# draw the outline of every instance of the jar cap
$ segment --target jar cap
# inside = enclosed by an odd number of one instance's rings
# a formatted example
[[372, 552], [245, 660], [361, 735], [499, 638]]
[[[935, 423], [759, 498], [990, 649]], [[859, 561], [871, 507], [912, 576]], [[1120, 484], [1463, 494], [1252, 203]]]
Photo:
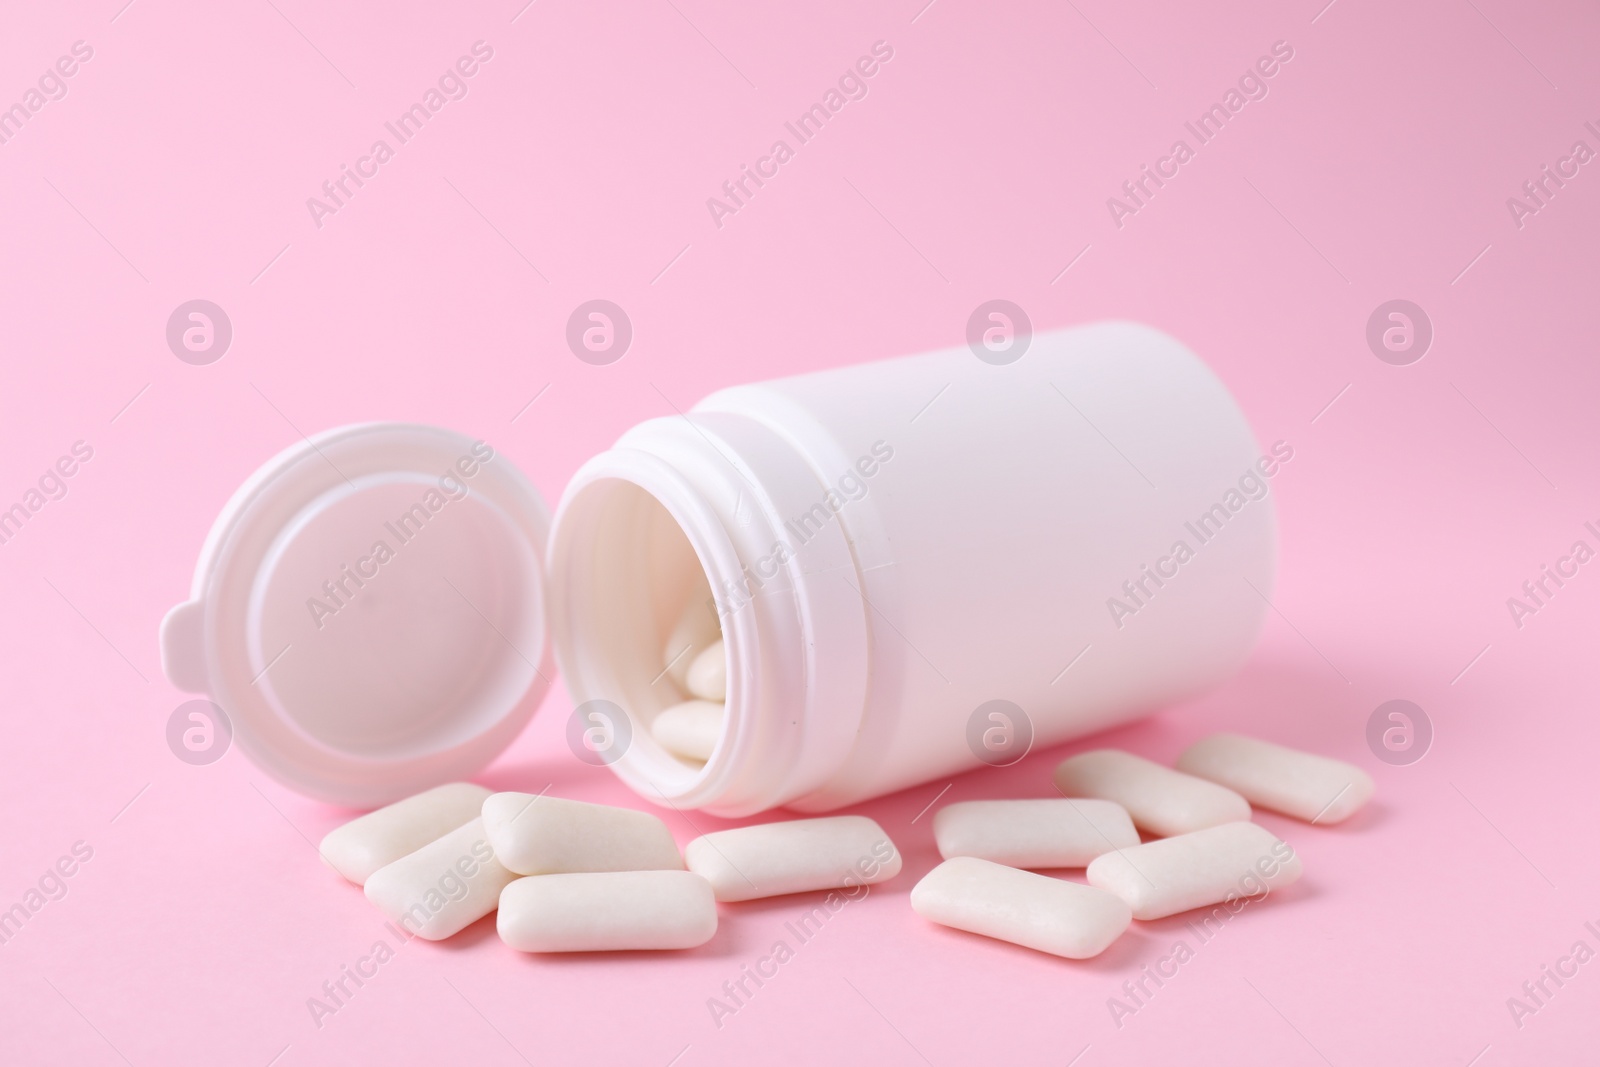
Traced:
[[550, 521], [546, 504], [524, 475], [486, 443], [451, 431], [417, 424], [371, 423], [328, 430], [285, 450], [246, 480], [217, 518], [199, 557], [190, 598], [165, 615], [160, 635], [163, 670], [175, 687], [206, 694], [228, 717], [236, 743], [261, 767], [297, 791], [335, 803], [369, 808], [480, 770], [518, 735], [547, 691], [553, 670], [545, 605], [543, 562]]

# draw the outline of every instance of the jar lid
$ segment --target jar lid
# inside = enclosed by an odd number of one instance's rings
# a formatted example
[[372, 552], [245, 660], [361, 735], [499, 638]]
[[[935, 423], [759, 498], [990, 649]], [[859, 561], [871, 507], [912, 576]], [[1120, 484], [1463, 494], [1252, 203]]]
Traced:
[[189, 600], [174, 607], [163, 620], [160, 636], [163, 670], [177, 688], [207, 694], [229, 718], [235, 742], [262, 768], [301, 793], [334, 803], [373, 807], [480, 770], [519, 734], [549, 687], [552, 665], [545, 606], [543, 562], [550, 521], [546, 504], [525, 476], [489, 445], [455, 432], [416, 424], [370, 423], [328, 430], [287, 449], [250, 476], [220, 513], [201, 551]]

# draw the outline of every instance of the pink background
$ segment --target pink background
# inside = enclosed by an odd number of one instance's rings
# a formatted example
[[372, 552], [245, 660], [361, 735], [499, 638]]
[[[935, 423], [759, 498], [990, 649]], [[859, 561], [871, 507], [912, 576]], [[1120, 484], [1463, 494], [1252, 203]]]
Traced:
[[[1519, 631], [1504, 602], [1600, 518], [1593, 323], [1600, 173], [1590, 164], [1519, 230], [1505, 201], [1600, 122], [1599, 14], [1581, 3], [1419, 2], [989, 5], [954, 0], [762, 5], [690, 0], [581, 5], [557, 0], [332, 9], [306, 1], [103, 0], [10, 8], [0, 18], [0, 104], [16, 100], [80, 38], [95, 55], [0, 151], [5, 386], [0, 392], [0, 506], [16, 502], [80, 438], [95, 456], [0, 552], [5, 736], [0, 762], [0, 907], [9, 906], [80, 839], [94, 855], [0, 952], [0, 1062], [102, 1064], [990, 1062], [1544, 1065], [1594, 1059], [1600, 962], [1589, 963], [1518, 1029], [1505, 1001], [1600, 922], [1594, 715], [1600, 565], [1590, 564]], [[1282, 522], [1281, 587], [1258, 653], [1242, 675], [1206, 698], [1096, 740], [1166, 760], [1204, 732], [1229, 727], [1348, 758], [1376, 775], [1378, 798], [1349, 824], [1325, 830], [1262, 814], [1305, 858], [1305, 879], [1235, 919], [1118, 1029], [1106, 1001], [1187, 933], [1181, 918], [1140, 925], [1101, 958], [1077, 964], [927, 925], [908, 909], [906, 892], [936, 861], [926, 808], [945, 781], [865, 804], [904, 850], [906, 872], [839, 915], [719, 1030], [705, 1006], [816, 897], [729, 906], [715, 940], [692, 953], [541, 959], [513, 954], [485, 921], [445, 944], [410, 943], [319, 1030], [305, 1003], [383, 933], [377, 913], [319, 863], [310, 844], [348, 815], [290, 794], [233, 751], [211, 767], [181, 764], [163, 738], [179, 694], [160, 676], [155, 627], [185, 592], [204, 531], [240, 479], [302, 434], [370, 418], [434, 422], [489, 439], [554, 501], [572, 470], [629, 426], [727, 384], [958, 344], [973, 307], [996, 296], [1021, 303], [1040, 329], [1117, 315], [1162, 326], [1204, 355], [1234, 391], [1264, 441], [1290, 440], [1297, 456], [1273, 484]], [[1105, 203], [1279, 39], [1295, 56], [1221, 134], [1119, 230]], [[454, 101], [319, 230], [304, 204], [480, 38], [495, 54]], [[895, 57], [742, 211], [716, 228], [704, 203], [880, 39]], [[579, 765], [560, 739], [569, 701], [558, 689], [522, 739], [481, 778], [488, 785], [635, 804], [607, 770]], [[1380, 764], [1363, 738], [1373, 708], [1399, 696], [1423, 706], [1437, 731], [1431, 752], [1410, 767]], [[1405, 368], [1379, 362], [1363, 338], [1371, 310], [1397, 296], [1420, 303], [1437, 331], [1426, 358]], [[637, 336], [618, 364], [586, 366], [564, 347], [566, 316], [595, 296], [624, 306]], [[222, 305], [236, 330], [227, 356], [207, 367], [180, 363], [163, 338], [168, 314], [197, 296]], [[1071, 746], [956, 780], [942, 799], [1048, 794], [1050, 768]], [[718, 823], [667, 814], [681, 842]]]

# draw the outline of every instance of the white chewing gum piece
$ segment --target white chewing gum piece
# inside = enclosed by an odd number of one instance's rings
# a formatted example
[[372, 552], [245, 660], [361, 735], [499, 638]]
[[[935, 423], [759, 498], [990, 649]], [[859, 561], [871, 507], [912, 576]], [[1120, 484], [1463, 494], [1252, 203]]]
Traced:
[[962, 856], [979, 858], [1017, 868], [1050, 868], [1083, 867], [1100, 854], [1139, 844], [1138, 834], [1126, 809], [1111, 800], [1047, 798], [1041, 799], [983, 800], [953, 803], [936, 812], [933, 823], [934, 836], [941, 856], [946, 859]]
[[690, 666], [701, 652], [721, 638], [720, 626], [716, 615], [709, 605], [711, 592], [708, 584], [701, 578], [692, 594], [690, 602], [667, 637], [663, 650], [663, 661], [667, 674], [680, 690], [686, 690], [687, 677]]
[[1352, 764], [1240, 735], [1221, 732], [1198, 741], [1183, 752], [1175, 763], [1180, 770], [1231, 788], [1256, 806], [1314, 823], [1331, 824], [1343, 821], [1362, 807], [1372, 796], [1376, 785], [1370, 775]]
[[481, 817], [371, 874], [364, 886], [365, 895], [383, 914], [402, 929], [429, 940], [440, 940], [454, 934], [495, 909], [502, 889], [517, 877], [495, 859]]
[[657, 743], [676, 756], [704, 762], [709, 759], [722, 732], [725, 716], [724, 704], [703, 700], [692, 700], [668, 707], [657, 713], [650, 726], [651, 735]]
[[566, 952], [685, 949], [705, 944], [716, 932], [718, 919], [712, 888], [702, 877], [686, 871], [662, 870], [542, 875], [517, 879], [502, 891], [497, 922], [500, 937], [511, 948], [526, 952]]
[[1060, 880], [973, 857], [955, 857], [934, 868], [911, 890], [910, 903], [915, 912], [933, 922], [1071, 959], [1086, 959], [1100, 954], [1128, 928], [1132, 918], [1128, 904], [1115, 895], [1090, 886]]
[[319, 852], [326, 863], [347, 880], [361, 886], [373, 872], [417, 850], [478, 817], [484, 800], [491, 795], [491, 790], [474, 784], [461, 782], [441, 785], [361, 816], [328, 833], [321, 841]]
[[1159, 840], [1104, 855], [1091, 862], [1086, 871], [1088, 882], [1125, 900], [1138, 920], [1152, 920], [1196, 908], [1263, 894], [1297, 882], [1304, 868], [1293, 848], [1256, 823], [1236, 822]]
[[505, 791], [489, 797], [482, 805], [484, 826], [498, 862], [518, 875], [541, 875], [559, 873], [683, 869], [683, 861], [676, 844], [664, 822], [653, 814], [639, 810]]
[[719, 901], [732, 902], [815, 890], [870, 885], [896, 876], [902, 867], [901, 855], [878, 823], [864, 816], [837, 816], [763, 824], [708, 834], [690, 841], [684, 853], [688, 869], [708, 879]]
[[726, 697], [726, 682], [727, 668], [724, 642], [719, 639], [696, 655], [687, 672], [685, 684], [691, 695], [705, 701], [722, 702]]
[[1137, 827], [1155, 836], [1171, 836], [1231, 822], [1249, 820], [1252, 811], [1246, 799], [1230, 789], [1119, 750], [1105, 749], [1079, 753], [1058, 765], [1053, 778], [1057, 789], [1066, 797], [1093, 797], [1116, 801], [1126, 809]]

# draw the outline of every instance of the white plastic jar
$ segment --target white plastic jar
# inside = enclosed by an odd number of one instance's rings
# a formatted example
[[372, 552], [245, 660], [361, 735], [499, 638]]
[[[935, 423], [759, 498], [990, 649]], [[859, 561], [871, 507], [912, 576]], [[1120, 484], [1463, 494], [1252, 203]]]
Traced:
[[[1273, 590], [1276, 520], [1266, 481], [1292, 452], [1280, 443], [1263, 455], [1229, 392], [1193, 353], [1159, 331], [1121, 322], [1035, 335], [1020, 360], [996, 366], [964, 348], [719, 391], [683, 415], [642, 422], [573, 476], [552, 524], [537, 491], [491, 444], [435, 427], [387, 423], [333, 428], [288, 448], [251, 476], [222, 510], [202, 548], [190, 595], [162, 620], [163, 670], [178, 688], [206, 695], [245, 753], [289, 786], [325, 800], [368, 808], [480, 770], [518, 735], [552, 682], [551, 645], [579, 714], [603, 701], [626, 720], [605, 760], [647, 800], [736, 816], [780, 806], [822, 811], [1107, 727], [1193, 694], [1232, 674], [1249, 655]], [[689, 608], [717, 614], [728, 658], [724, 733], [704, 766], [678, 760], [651, 739], [651, 719], [683, 696], [663, 677], [666, 634]]]
[[[1020, 361], [992, 366], [964, 348], [722, 390], [679, 416], [640, 423], [574, 475], [553, 520], [548, 567], [555, 653], [574, 703], [609, 700], [632, 719], [631, 741], [613, 766], [639, 793], [657, 802], [737, 816], [779, 806], [823, 811], [992, 761], [984, 743], [998, 734], [1002, 756], [1090, 733], [1195, 693], [1231, 675], [1250, 653], [1273, 590], [1276, 518], [1265, 480], [1286, 456], [1261, 453], [1239, 408], [1208, 367], [1176, 341], [1152, 328], [1113, 322], [1036, 336]], [[703, 571], [713, 595], [729, 661], [724, 736], [703, 768], [680, 762], [650, 739], [650, 718], [680, 698], [661, 677], [664, 640]]]

